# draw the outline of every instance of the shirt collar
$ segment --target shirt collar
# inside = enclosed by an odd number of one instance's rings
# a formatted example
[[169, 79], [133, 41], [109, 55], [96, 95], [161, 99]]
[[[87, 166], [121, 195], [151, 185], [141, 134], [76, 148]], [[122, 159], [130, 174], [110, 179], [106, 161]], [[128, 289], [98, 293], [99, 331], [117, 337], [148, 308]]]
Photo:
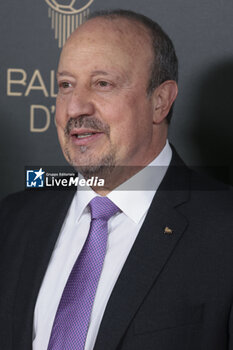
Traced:
[[[167, 141], [165, 146], [158, 156], [146, 167], [144, 168], [113, 191], [108, 194], [107, 196], [114, 204], [118, 206], [121, 211], [137, 224], [139, 223], [143, 216], [147, 211], [158, 188], [163, 178], [170, 163], [172, 155], [172, 151], [168, 141]], [[78, 188], [74, 198], [75, 202], [76, 219], [79, 220], [85, 209], [89, 211], [88, 207], [88, 203], [95, 197], [100, 196], [88, 186], [83, 189]]]
[[172, 151], [168, 141], [167, 141], [165, 146], [158, 156], [146, 167], [144, 168], [113, 191], [108, 194], [109, 199], [110, 199], [130, 218], [131, 218], [137, 225], [149, 208], [153, 198], [166, 172], [167, 168], [170, 163], [172, 155]]

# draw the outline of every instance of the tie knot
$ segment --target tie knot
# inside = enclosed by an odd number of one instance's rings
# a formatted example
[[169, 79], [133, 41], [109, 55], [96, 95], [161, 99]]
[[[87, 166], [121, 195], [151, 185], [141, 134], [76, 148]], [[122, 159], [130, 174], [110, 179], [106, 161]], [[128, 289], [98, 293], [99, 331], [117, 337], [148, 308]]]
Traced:
[[91, 215], [92, 219], [103, 219], [107, 221], [115, 214], [119, 211], [119, 209], [109, 198], [105, 197], [96, 197], [92, 199], [89, 204], [91, 211]]

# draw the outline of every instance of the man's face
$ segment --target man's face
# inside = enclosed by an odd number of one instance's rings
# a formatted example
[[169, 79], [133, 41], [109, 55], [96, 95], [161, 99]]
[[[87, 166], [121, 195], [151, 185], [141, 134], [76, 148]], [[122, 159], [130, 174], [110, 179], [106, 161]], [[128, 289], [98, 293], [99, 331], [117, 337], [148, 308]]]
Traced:
[[110, 21], [101, 19], [94, 19], [81, 26], [75, 34], [69, 39], [62, 52], [58, 69], [58, 81], [59, 89], [56, 107], [56, 121], [59, 138], [63, 152], [67, 160], [81, 172], [85, 172], [86, 167], [96, 172], [102, 166], [115, 166], [146, 165], [154, 158], [156, 151], [156, 139], [153, 129], [153, 112], [154, 108], [152, 98], [147, 96], [147, 89], [153, 55], [150, 45], [150, 40], [146, 32], [125, 20]]

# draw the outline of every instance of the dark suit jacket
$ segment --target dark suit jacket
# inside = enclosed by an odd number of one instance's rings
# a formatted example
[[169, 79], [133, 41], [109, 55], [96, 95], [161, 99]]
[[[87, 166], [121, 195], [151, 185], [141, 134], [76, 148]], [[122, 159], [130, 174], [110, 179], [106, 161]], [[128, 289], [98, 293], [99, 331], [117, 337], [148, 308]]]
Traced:
[[[232, 193], [228, 190], [203, 179], [185, 167], [174, 153], [172, 163], [152, 203], [147, 216], [112, 293], [103, 318], [94, 350], [233, 350], [233, 313], [232, 309], [233, 297], [233, 208]], [[70, 191], [38, 191], [34, 190], [11, 195], [2, 202], [0, 213], [0, 350], [30, 350], [32, 346], [32, 328], [34, 307], [42, 280], [57, 238], [74, 193]], [[166, 226], [172, 230], [171, 234], [163, 233]]]

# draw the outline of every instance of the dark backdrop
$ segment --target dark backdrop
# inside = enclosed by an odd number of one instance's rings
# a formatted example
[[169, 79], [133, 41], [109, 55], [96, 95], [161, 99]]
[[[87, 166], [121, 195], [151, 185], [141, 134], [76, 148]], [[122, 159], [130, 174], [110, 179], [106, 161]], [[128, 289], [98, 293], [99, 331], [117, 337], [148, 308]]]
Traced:
[[[0, 198], [12, 192], [23, 189], [25, 180], [24, 167], [38, 165], [66, 165], [57, 140], [54, 119], [56, 86], [54, 78], [62, 42], [68, 34], [65, 29], [68, 22], [71, 28], [82, 21], [83, 12], [112, 8], [121, 8], [134, 10], [151, 17], [159, 23], [171, 37], [175, 45], [180, 64], [179, 93], [170, 130], [170, 138], [188, 165], [206, 167], [211, 175], [233, 184], [232, 166], [233, 152], [233, 87], [233, 2], [226, 0], [116, 0], [76, 0], [73, 10], [68, 14], [64, 14], [64, 8], [59, 7], [57, 11], [49, 7], [48, 0], [14, 0], [0, 2], [0, 41], [1, 45], [0, 64], [0, 158], [1, 169], [0, 176]], [[69, 4], [69, 0], [56, 0], [59, 5]], [[55, 30], [59, 38], [55, 39]], [[63, 26], [59, 27], [59, 20]]]

